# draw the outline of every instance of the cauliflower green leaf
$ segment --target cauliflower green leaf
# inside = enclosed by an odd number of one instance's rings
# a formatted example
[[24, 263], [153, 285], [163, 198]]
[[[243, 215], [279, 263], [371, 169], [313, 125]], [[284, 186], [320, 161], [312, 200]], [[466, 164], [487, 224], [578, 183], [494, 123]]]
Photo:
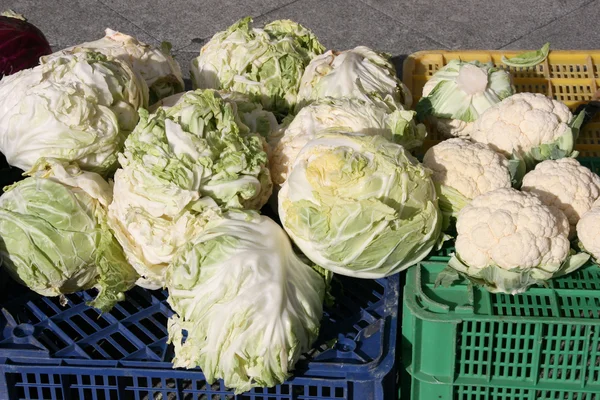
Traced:
[[469, 62], [457, 60], [452, 60], [437, 72], [427, 81], [423, 89], [423, 94], [416, 107], [418, 119], [422, 121], [428, 119], [435, 123], [438, 131], [448, 136], [468, 138], [473, 128], [473, 122], [490, 107], [515, 93], [510, 74], [502, 69], [493, 67], [490, 63], [486, 64], [476, 61]]

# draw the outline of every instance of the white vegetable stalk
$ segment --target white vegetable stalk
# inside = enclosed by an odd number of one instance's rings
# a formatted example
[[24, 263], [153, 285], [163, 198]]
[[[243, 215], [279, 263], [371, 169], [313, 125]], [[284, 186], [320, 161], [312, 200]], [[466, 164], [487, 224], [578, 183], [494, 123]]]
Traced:
[[428, 120], [435, 125], [437, 130], [447, 136], [463, 137], [468, 138], [473, 129], [473, 122], [488, 108], [514, 93], [510, 74], [505, 71], [477, 61], [467, 62], [452, 59], [448, 64], [435, 73], [427, 82], [423, 88], [422, 97], [417, 105], [416, 109], [420, 120]]

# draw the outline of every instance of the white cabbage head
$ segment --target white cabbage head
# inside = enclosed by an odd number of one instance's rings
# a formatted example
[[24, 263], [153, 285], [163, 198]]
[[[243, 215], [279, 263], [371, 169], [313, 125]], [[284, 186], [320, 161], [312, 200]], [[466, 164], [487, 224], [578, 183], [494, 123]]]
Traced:
[[235, 103], [223, 99], [214, 90], [197, 90], [188, 92], [171, 107], [158, 109], [156, 114], [141, 113], [140, 123], [127, 140], [124, 151], [119, 160], [122, 167], [115, 175], [115, 196], [109, 210], [114, 230], [130, 261], [142, 277], [137, 284], [149, 288], [163, 287], [165, 270], [178, 248], [202, 231], [206, 223], [220, 216], [220, 208], [247, 209], [259, 209], [267, 202], [272, 190], [264, 137], [250, 132], [236, 113]]
[[409, 90], [396, 76], [396, 71], [387, 54], [376, 52], [366, 46], [359, 46], [353, 49], [340, 52], [329, 51], [312, 59], [302, 77], [299, 90], [296, 111], [314, 101], [328, 97], [339, 98], [352, 98], [379, 104], [383, 101], [398, 103], [408, 110], [412, 104], [412, 96]]
[[42, 157], [55, 158], [69, 162], [76, 161], [83, 169], [107, 175], [117, 168], [117, 154], [122, 148], [123, 142], [138, 122], [138, 108], [148, 106], [147, 87], [132, 70], [128, 64], [98, 53], [87, 52], [57, 56], [38, 66], [7, 77], [0, 82], [0, 150], [6, 157], [8, 163], [27, 171]]
[[442, 220], [430, 171], [417, 162], [403, 147], [380, 136], [368, 136], [356, 134], [332, 132], [323, 132], [310, 141], [299, 153], [284, 184], [278, 194], [280, 218], [285, 229], [304, 254], [316, 264], [335, 273], [362, 278], [379, 278], [398, 272], [423, 259], [437, 243], [440, 237]]
[[174, 367], [201, 368], [208, 383], [223, 379], [225, 385], [240, 394], [254, 387], [273, 387], [288, 378], [301, 355], [310, 349], [318, 334], [326, 285], [323, 276], [301, 261], [294, 253], [289, 239], [282, 228], [269, 218], [254, 213], [228, 212], [224, 218], [212, 224], [198, 237], [184, 246], [167, 271], [168, 302], [176, 313], [169, 321], [169, 341], [175, 345]]
[[104, 37], [95, 41], [87, 42], [67, 48], [47, 56], [42, 57], [42, 62], [46, 62], [50, 59], [72, 53], [90, 51], [98, 52], [127, 63], [146, 83], [149, 89], [149, 105], [161, 99], [183, 91], [184, 85], [180, 67], [170, 54], [170, 44], [164, 41], [160, 49], [139, 41], [135, 37], [107, 28]]
[[271, 173], [275, 185], [281, 185], [287, 178], [291, 167], [301, 149], [321, 131], [329, 129], [334, 129], [341, 132], [358, 132], [368, 135], [379, 135], [401, 145], [408, 150], [421, 146], [426, 135], [425, 126], [414, 121], [415, 112], [405, 110], [398, 104], [393, 103], [380, 105], [353, 98], [325, 98], [302, 108], [296, 116], [292, 117], [291, 121], [284, 121], [288, 125], [283, 127], [279, 136], [273, 136], [269, 142], [272, 148], [270, 160]]
[[313, 57], [323, 52], [324, 48], [309, 30], [290, 20], [276, 20], [266, 25], [261, 29], [252, 27], [252, 18], [248, 17], [235, 23], [225, 31], [217, 33], [201, 50], [199, 56], [192, 61], [191, 69], [192, 81], [195, 88], [223, 89], [228, 91], [245, 93], [251, 96], [254, 101], [263, 105], [266, 110], [273, 111], [281, 118], [289, 113], [295, 104], [301, 77], [305, 68]]

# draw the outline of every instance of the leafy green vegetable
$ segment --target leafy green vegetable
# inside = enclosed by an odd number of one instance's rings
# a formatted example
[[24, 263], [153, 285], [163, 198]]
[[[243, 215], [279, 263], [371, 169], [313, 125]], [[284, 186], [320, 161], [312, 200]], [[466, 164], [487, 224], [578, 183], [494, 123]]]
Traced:
[[167, 266], [178, 249], [201, 231], [207, 222], [220, 218], [221, 209], [259, 209], [267, 202], [272, 190], [264, 138], [250, 131], [236, 111], [236, 102], [224, 99], [214, 90], [196, 90], [184, 94], [168, 108], [158, 108], [155, 114], [140, 111], [140, 123], [126, 141], [125, 149], [120, 158], [121, 168], [115, 175], [115, 197], [109, 208], [112, 226], [130, 261], [143, 278], [138, 284], [151, 289], [164, 286], [164, 274]]
[[175, 347], [174, 367], [201, 368], [209, 384], [220, 378], [238, 394], [256, 387], [271, 387], [281, 383], [289, 376], [300, 356], [309, 349], [318, 334], [326, 285], [323, 276], [301, 261], [293, 252], [289, 239], [281, 227], [268, 218], [251, 212], [229, 212], [222, 219], [210, 224], [202, 234], [182, 248], [167, 271], [168, 302], [178, 315], [171, 317], [168, 324], [169, 340]]
[[240, 92], [250, 95], [253, 101], [260, 103], [266, 110], [273, 111], [281, 120], [295, 104], [301, 77], [306, 66], [313, 57], [322, 53], [324, 48], [310, 31], [298, 24], [288, 20], [280, 20], [269, 23], [262, 29], [252, 28], [252, 18], [248, 17], [235, 23], [225, 31], [217, 33], [202, 49], [199, 56], [192, 61], [191, 69], [192, 81], [195, 88], [223, 89], [233, 92]]
[[442, 218], [438, 205], [434, 186], [430, 176], [431, 172], [418, 163], [402, 146], [395, 144], [380, 136], [366, 136], [358, 134], [331, 132], [322, 132], [306, 145], [295, 160], [288, 178], [279, 192], [279, 215], [285, 229], [305, 255], [319, 266], [344, 275], [366, 278], [379, 278], [402, 270], [424, 258], [437, 243], [440, 235]]
[[351, 98], [345, 98], [339, 99], [328, 97], [317, 101], [301, 109], [297, 115], [283, 121], [283, 134], [279, 136], [272, 136], [269, 142], [272, 148], [270, 160], [270, 166], [274, 184], [280, 185], [287, 179], [291, 166], [302, 148], [320, 132], [327, 129], [334, 129], [338, 131], [359, 132], [368, 135], [380, 135], [410, 150], [421, 146], [427, 134], [425, 126], [415, 122], [415, 112], [405, 110], [398, 104], [393, 102], [389, 104], [383, 101], [378, 104], [368, 101]]
[[506, 65], [514, 67], [531, 67], [539, 64], [543, 62], [547, 57], [549, 53], [550, 47], [550, 43], [545, 43], [540, 50], [525, 52], [513, 57], [509, 58], [502, 56], [502, 62]]
[[146, 82], [149, 92], [149, 105], [161, 99], [184, 90], [184, 85], [179, 64], [172, 57], [170, 51], [171, 45], [167, 42], [162, 42], [160, 50], [140, 41], [133, 37], [107, 28], [104, 38], [70, 47], [42, 58], [43, 62], [68, 54], [91, 51], [100, 53], [128, 64], [135, 73], [139, 75], [140, 79]]
[[42, 160], [34, 168], [34, 175], [10, 187], [0, 199], [0, 259], [4, 268], [18, 281], [43, 296], [60, 296], [96, 286], [99, 290], [98, 296], [89, 304], [105, 312], [110, 310], [115, 303], [124, 299], [124, 293], [134, 285], [137, 278], [135, 271], [127, 262], [122, 249], [107, 226], [106, 207], [111, 199], [110, 186], [97, 174], [81, 171], [74, 165], [62, 164], [54, 160]]
[[408, 109], [412, 104], [412, 95], [408, 89], [397, 77], [394, 65], [390, 62], [388, 54], [377, 52], [365, 46], [360, 46], [341, 52], [329, 51], [312, 59], [303, 74], [298, 95], [298, 104], [295, 109], [296, 113], [303, 107], [315, 101], [327, 98], [342, 99], [356, 99], [377, 104], [395, 104]]
[[0, 150], [6, 157], [8, 163], [27, 171], [42, 157], [57, 158], [68, 162], [76, 161], [82, 169], [108, 175], [117, 168], [117, 154], [127, 136], [134, 128], [138, 120], [137, 108], [148, 106], [148, 89], [144, 81], [140, 80], [126, 63], [95, 52], [85, 52], [73, 54], [56, 56], [41, 65], [7, 77], [0, 82]]

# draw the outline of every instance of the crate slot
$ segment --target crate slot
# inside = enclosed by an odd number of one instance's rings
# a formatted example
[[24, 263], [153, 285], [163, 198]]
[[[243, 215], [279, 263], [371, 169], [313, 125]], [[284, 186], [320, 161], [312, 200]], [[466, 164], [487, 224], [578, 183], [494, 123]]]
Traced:
[[64, 348], [67, 347], [67, 343], [60, 339], [52, 330], [48, 329], [44, 329], [38, 339], [51, 353], [55, 353]]

